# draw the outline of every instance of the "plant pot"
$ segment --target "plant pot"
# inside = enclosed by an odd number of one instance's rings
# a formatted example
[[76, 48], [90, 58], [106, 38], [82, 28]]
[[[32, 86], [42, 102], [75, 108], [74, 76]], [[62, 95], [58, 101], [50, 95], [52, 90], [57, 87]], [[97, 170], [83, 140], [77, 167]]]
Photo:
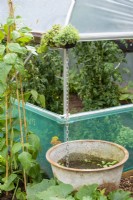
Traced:
[[69, 146], [69, 153], [72, 154], [70, 153], [88, 154], [88, 155], [100, 157], [104, 159], [110, 159], [118, 161], [118, 163], [112, 166], [103, 168], [93, 169], [86, 169], [68, 168], [58, 164], [58, 161], [65, 157], [67, 153], [66, 146], [67, 148], [67, 144], [66, 142], [55, 146], [51, 148], [47, 151], [46, 156], [47, 159], [51, 165], [54, 176], [59, 180], [65, 183], [70, 184], [75, 188], [73, 189], [78, 189], [84, 185], [87, 185], [95, 183], [99, 184], [99, 186], [104, 188], [104, 187], [108, 188], [117, 189], [119, 186], [124, 164], [127, 160], [129, 156], [128, 151], [123, 147], [117, 144], [105, 141], [97, 140], [74, 140], [76, 141], [72, 141], [68, 142]]

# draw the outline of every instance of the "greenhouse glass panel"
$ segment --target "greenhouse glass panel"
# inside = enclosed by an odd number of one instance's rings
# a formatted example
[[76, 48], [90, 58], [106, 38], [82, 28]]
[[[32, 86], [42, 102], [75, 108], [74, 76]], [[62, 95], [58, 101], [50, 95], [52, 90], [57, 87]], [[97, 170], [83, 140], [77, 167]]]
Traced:
[[[14, 0], [15, 10], [15, 15], [18, 16], [16, 15], [22, 16], [23, 19], [26, 26], [28, 26], [34, 31], [40, 32], [44, 32], [48, 30], [54, 24], [59, 24], [64, 25], [70, 5], [71, 5], [71, 0], [49, 0], [51, 1], [45, 0], [25, 0], [27, 1], [21, 0]], [[0, 3], [0, 22], [4, 23], [6, 19], [8, 16], [8, 5], [7, 0], [1, 0]]]
[[[46, 32], [52, 25], [57, 24], [65, 25], [68, 23], [70, 23], [78, 29], [81, 37], [81, 41], [104, 39], [133, 38], [133, 1], [131, 0], [83, 0], [49, 0], [51, 1], [43, 0], [33, 0], [35, 1], [29, 0], [24, 1], [22, 0], [14, 0], [15, 10], [16, 15], [22, 16], [26, 25], [30, 27], [35, 32]], [[0, 0], [0, 18], [3, 24], [8, 15], [8, 8], [6, 0]]]
[[80, 33], [91, 33], [112, 32], [122, 32], [126, 31], [127, 32], [133, 31], [133, 1], [121, 0], [107, 0], [109, 1], [103, 0], [83, 0], [85, 1], [80, 0], [76, 0], [75, 6], [72, 14], [71, 23], [76, 26]]

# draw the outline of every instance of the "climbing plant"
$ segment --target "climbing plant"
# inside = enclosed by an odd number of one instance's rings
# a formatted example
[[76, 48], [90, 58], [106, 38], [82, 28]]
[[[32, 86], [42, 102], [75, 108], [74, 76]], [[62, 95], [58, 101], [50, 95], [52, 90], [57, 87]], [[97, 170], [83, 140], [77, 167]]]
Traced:
[[[22, 187], [26, 192], [27, 183], [28, 181], [32, 182], [40, 179], [40, 167], [36, 160], [37, 154], [40, 148], [39, 138], [34, 134], [29, 131], [27, 126], [25, 106], [25, 101], [23, 87], [23, 82], [26, 78], [28, 76], [28, 72], [25, 67], [25, 63], [28, 57], [32, 54], [37, 55], [36, 51], [34, 47], [29, 44], [33, 40], [33, 36], [30, 32], [30, 29], [27, 27], [20, 26], [20, 21], [22, 20], [20, 16], [14, 17], [14, 11], [13, 4], [12, 0], [8, 0], [9, 10], [9, 15], [6, 24], [0, 26], [0, 184], [0, 189], [2, 192], [5, 191], [7, 196], [9, 191], [14, 190], [12, 200], [18, 192], [21, 193], [21, 197], [26, 195], [20, 192]], [[14, 117], [14, 99], [18, 100], [17, 101], [17, 111], [18, 115]], [[18, 187], [21, 185], [21, 188]]]

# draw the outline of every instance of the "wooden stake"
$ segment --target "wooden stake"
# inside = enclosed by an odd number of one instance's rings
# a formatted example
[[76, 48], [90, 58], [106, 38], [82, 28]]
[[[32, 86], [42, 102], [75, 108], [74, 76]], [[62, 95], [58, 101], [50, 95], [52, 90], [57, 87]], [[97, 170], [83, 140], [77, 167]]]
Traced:
[[20, 75], [20, 86], [21, 90], [22, 104], [23, 113], [24, 123], [24, 129], [26, 138], [26, 142], [28, 142], [27, 130], [27, 126], [26, 115], [25, 104], [24, 95], [22, 82], [22, 78]]
[[5, 102], [6, 108], [5, 106], [6, 114], [6, 141], [7, 153], [6, 166], [6, 181], [8, 178], [9, 174], [9, 170], [8, 157], [8, 151], [9, 147], [8, 144], [9, 146], [8, 141], [8, 136], [9, 138], [8, 133], [8, 94], [6, 94], [5, 98]]
[[[21, 140], [22, 150], [24, 153], [24, 137], [22, 123], [21, 109], [20, 104], [19, 92], [18, 85], [19, 84], [18, 81], [17, 74], [16, 76], [16, 83], [17, 87], [16, 92], [18, 104], [18, 112], [19, 116], [20, 130]], [[26, 188], [27, 182], [25, 170], [23, 170], [24, 184], [25, 192], [26, 190]]]

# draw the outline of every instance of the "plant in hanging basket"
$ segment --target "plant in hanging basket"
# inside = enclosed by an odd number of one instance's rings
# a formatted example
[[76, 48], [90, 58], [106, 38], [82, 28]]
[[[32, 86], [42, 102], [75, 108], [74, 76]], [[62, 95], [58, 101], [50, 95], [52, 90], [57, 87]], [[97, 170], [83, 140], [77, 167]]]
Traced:
[[68, 26], [63, 27], [60, 25], [54, 25], [52, 28], [43, 35], [41, 40], [41, 44], [38, 50], [38, 52], [40, 52], [41, 53], [46, 51], [48, 47], [64, 48], [69, 49], [67, 48], [71, 48], [75, 46], [79, 39], [79, 34], [77, 30], [71, 25], [66, 25]]

